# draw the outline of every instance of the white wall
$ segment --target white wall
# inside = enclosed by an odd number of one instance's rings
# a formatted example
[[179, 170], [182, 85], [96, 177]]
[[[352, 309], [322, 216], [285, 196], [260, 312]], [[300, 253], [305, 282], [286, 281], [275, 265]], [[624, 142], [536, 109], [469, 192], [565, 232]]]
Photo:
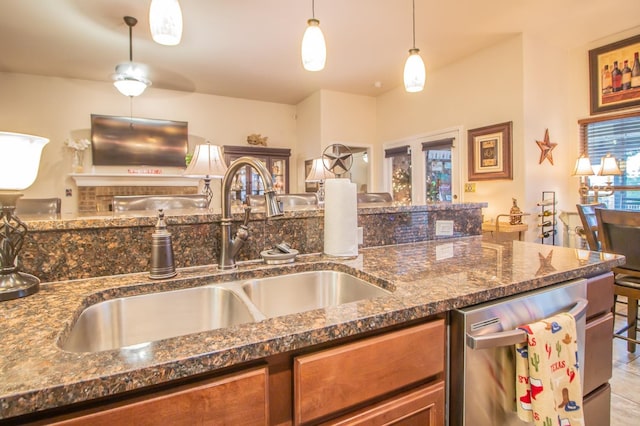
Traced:
[[[67, 175], [71, 170], [71, 156], [62, 143], [71, 135], [90, 136], [90, 113], [125, 116], [130, 115], [130, 102], [109, 83], [6, 73], [0, 73], [0, 91], [4, 100], [0, 103], [0, 130], [40, 135], [48, 138], [52, 141], [45, 147], [38, 177], [33, 186], [24, 192], [27, 197], [61, 197], [63, 201], [63, 212], [76, 211], [75, 184]], [[258, 133], [269, 137], [268, 145], [274, 147], [290, 147], [295, 159], [296, 135], [295, 106], [193, 93], [156, 89], [151, 87], [141, 96], [133, 99], [133, 115], [139, 117], [187, 121], [189, 126], [189, 142], [191, 151], [194, 144], [206, 139], [217, 145], [245, 145], [247, 134]], [[65, 197], [65, 188], [74, 188], [73, 197]], [[91, 164], [89, 154], [85, 161], [87, 165]], [[164, 173], [174, 173], [172, 169]]]
[[[463, 126], [462, 140], [456, 141], [457, 149], [463, 150], [464, 155], [460, 155], [464, 183], [467, 178], [467, 152], [466, 130], [504, 122], [513, 121], [513, 160], [514, 180], [477, 181], [475, 193], [463, 193], [460, 201], [471, 202], [488, 202], [489, 206], [483, 213], [489, 217], [510, 211], [512, 197], [521, 198], [524, 192], [523, 155], [523, 96], [522, 92], [523, 71], [522, 36], [515, 37], [467, 57], [446, 67], [431, 71], [427, 62], [427, 78], [425, 89], [418, 93], [407, 93], [402, 86], [377, 97], [377, 150], [381, 152], [383, 143], [413, 138], [412, 136]], [[382, 187], [382, 157], [375, 160], [373, 173], [377, 180], [376, 185]]]
[[[524, 63], [524, 79], [523, 83], [524, 103], [524, 131], [523, 166], [518, 178], [523, 179], [525, 193], [519, 204], [521, 209], [533, 215], [524, 218], [529, 225], [526, 239], [530, 241], [539, 241], [540, 228], [537, 226], [541, 219], [536, 215], [542, 210], [536, 204], [542, 198], [542, 191], [555, 191], [558, 215], [560, 211], [575, 211], [575, 203], [571, 193], [571, 168], [575, 159], [569, 142], [570, 132], [576, 128], [571, 124], [568, 112], [569, 98], [569, 88], [567, 75], [560, 70], [568, 70], [568, 52], [558, 48], [540, 39], [524, 36], [523, 41]], [[549, 129], [549, 142], [557, 144], [551, 153], [553, 164], [547, 159], [540, 163], [541, 151], [535, 141], [544, 141], [545, 129]], [[556, 216], [556, 244], [562, 245], [563, 225]], [[545, 243], [551, 243], [548, 238]]]

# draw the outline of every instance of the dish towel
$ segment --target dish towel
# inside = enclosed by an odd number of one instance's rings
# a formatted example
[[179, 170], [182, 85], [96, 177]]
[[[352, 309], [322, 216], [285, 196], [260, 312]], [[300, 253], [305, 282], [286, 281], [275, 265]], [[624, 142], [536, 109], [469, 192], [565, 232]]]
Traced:
[[549, 318], [519, 328], [527, 332], [527, 343], [516, 344], [516, 401], [518, 417], [523, 421], [542, 426], [579, 426], [584, 425], [582, 405], [582, 387], [580, 381], [577, 347], [576, 321], [570, 313], [562, 313]]

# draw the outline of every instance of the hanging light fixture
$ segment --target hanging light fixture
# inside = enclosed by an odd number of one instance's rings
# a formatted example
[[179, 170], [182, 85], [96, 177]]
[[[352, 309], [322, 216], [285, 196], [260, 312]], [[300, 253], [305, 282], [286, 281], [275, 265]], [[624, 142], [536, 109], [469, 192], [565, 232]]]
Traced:
[[308, 25], [303, 37], [301, 49], [302, 62], [305, 69], [309, 71], [319, 71], [324, 68], [326, 60], [326, 46], [324, 37], [322, 31], [319, 26], [319, 20], [315, 19], [315, 2], [312, 0], [312, 18], [307, 21]]
[[181, 9], [178, 0], [152, 0], [150, 6], [149, 12], [150, 30], [154, 41], [163, 45], [173, 46], [179, 44], [181, 40], [183, 26]]
[[404, 71], [404, 84], [407, 92], [419, 92], [423, 90], [426, 77], [425, 66], [423, 61], [419, 54], [419, 49], [415, 47], [415, 0], [412, 1], [413, 7], [413, 46], [409, 51], [409, 56], [405, 64]]
[[123, 95], [133, 97], [141, 95], [147, 87], [151, 85], [151, 81], [146, 78], [147, 74], [147, 69], [146, 65], [134, 62], [132, 58], [132, 29], [137, 23], [137, 19], [126, 15], [123, 19], [129, 28], [129, 61], [121, 63], [116, 66], [116, 73], [113, 75], [114, 85]]

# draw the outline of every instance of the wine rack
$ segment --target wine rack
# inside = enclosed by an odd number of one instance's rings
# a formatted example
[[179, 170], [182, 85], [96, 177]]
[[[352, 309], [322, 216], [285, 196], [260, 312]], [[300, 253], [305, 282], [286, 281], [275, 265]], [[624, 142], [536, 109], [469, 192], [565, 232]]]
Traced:
[[556, 218], [556, 198], [555, 191], [542, 191], [542, 200], [536, 204], [541, 208], [539, 215], [538, 227], [539, 229], [539, 237], [542, 244], [549, 243], [555, 246], [555, 238], [557, 231], [556, 227], [557, 223]]

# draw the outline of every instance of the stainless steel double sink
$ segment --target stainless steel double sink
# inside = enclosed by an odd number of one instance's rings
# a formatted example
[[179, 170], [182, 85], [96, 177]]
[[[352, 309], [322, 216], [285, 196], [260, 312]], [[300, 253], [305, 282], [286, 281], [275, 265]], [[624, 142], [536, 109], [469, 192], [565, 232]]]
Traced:
[[388, 291], [345, 272], [323, 270], [207, 285], [199, 287], [125, 297], [101, 302], [86, 308], [73, 326], [67, 338], [60, 342], [60, 348], [72, 352], [95, 352], [126, 347], [178, 336], [246, 323], [257, 322], [265, 319], [334, 306], [366, 299], [390, 295]]

